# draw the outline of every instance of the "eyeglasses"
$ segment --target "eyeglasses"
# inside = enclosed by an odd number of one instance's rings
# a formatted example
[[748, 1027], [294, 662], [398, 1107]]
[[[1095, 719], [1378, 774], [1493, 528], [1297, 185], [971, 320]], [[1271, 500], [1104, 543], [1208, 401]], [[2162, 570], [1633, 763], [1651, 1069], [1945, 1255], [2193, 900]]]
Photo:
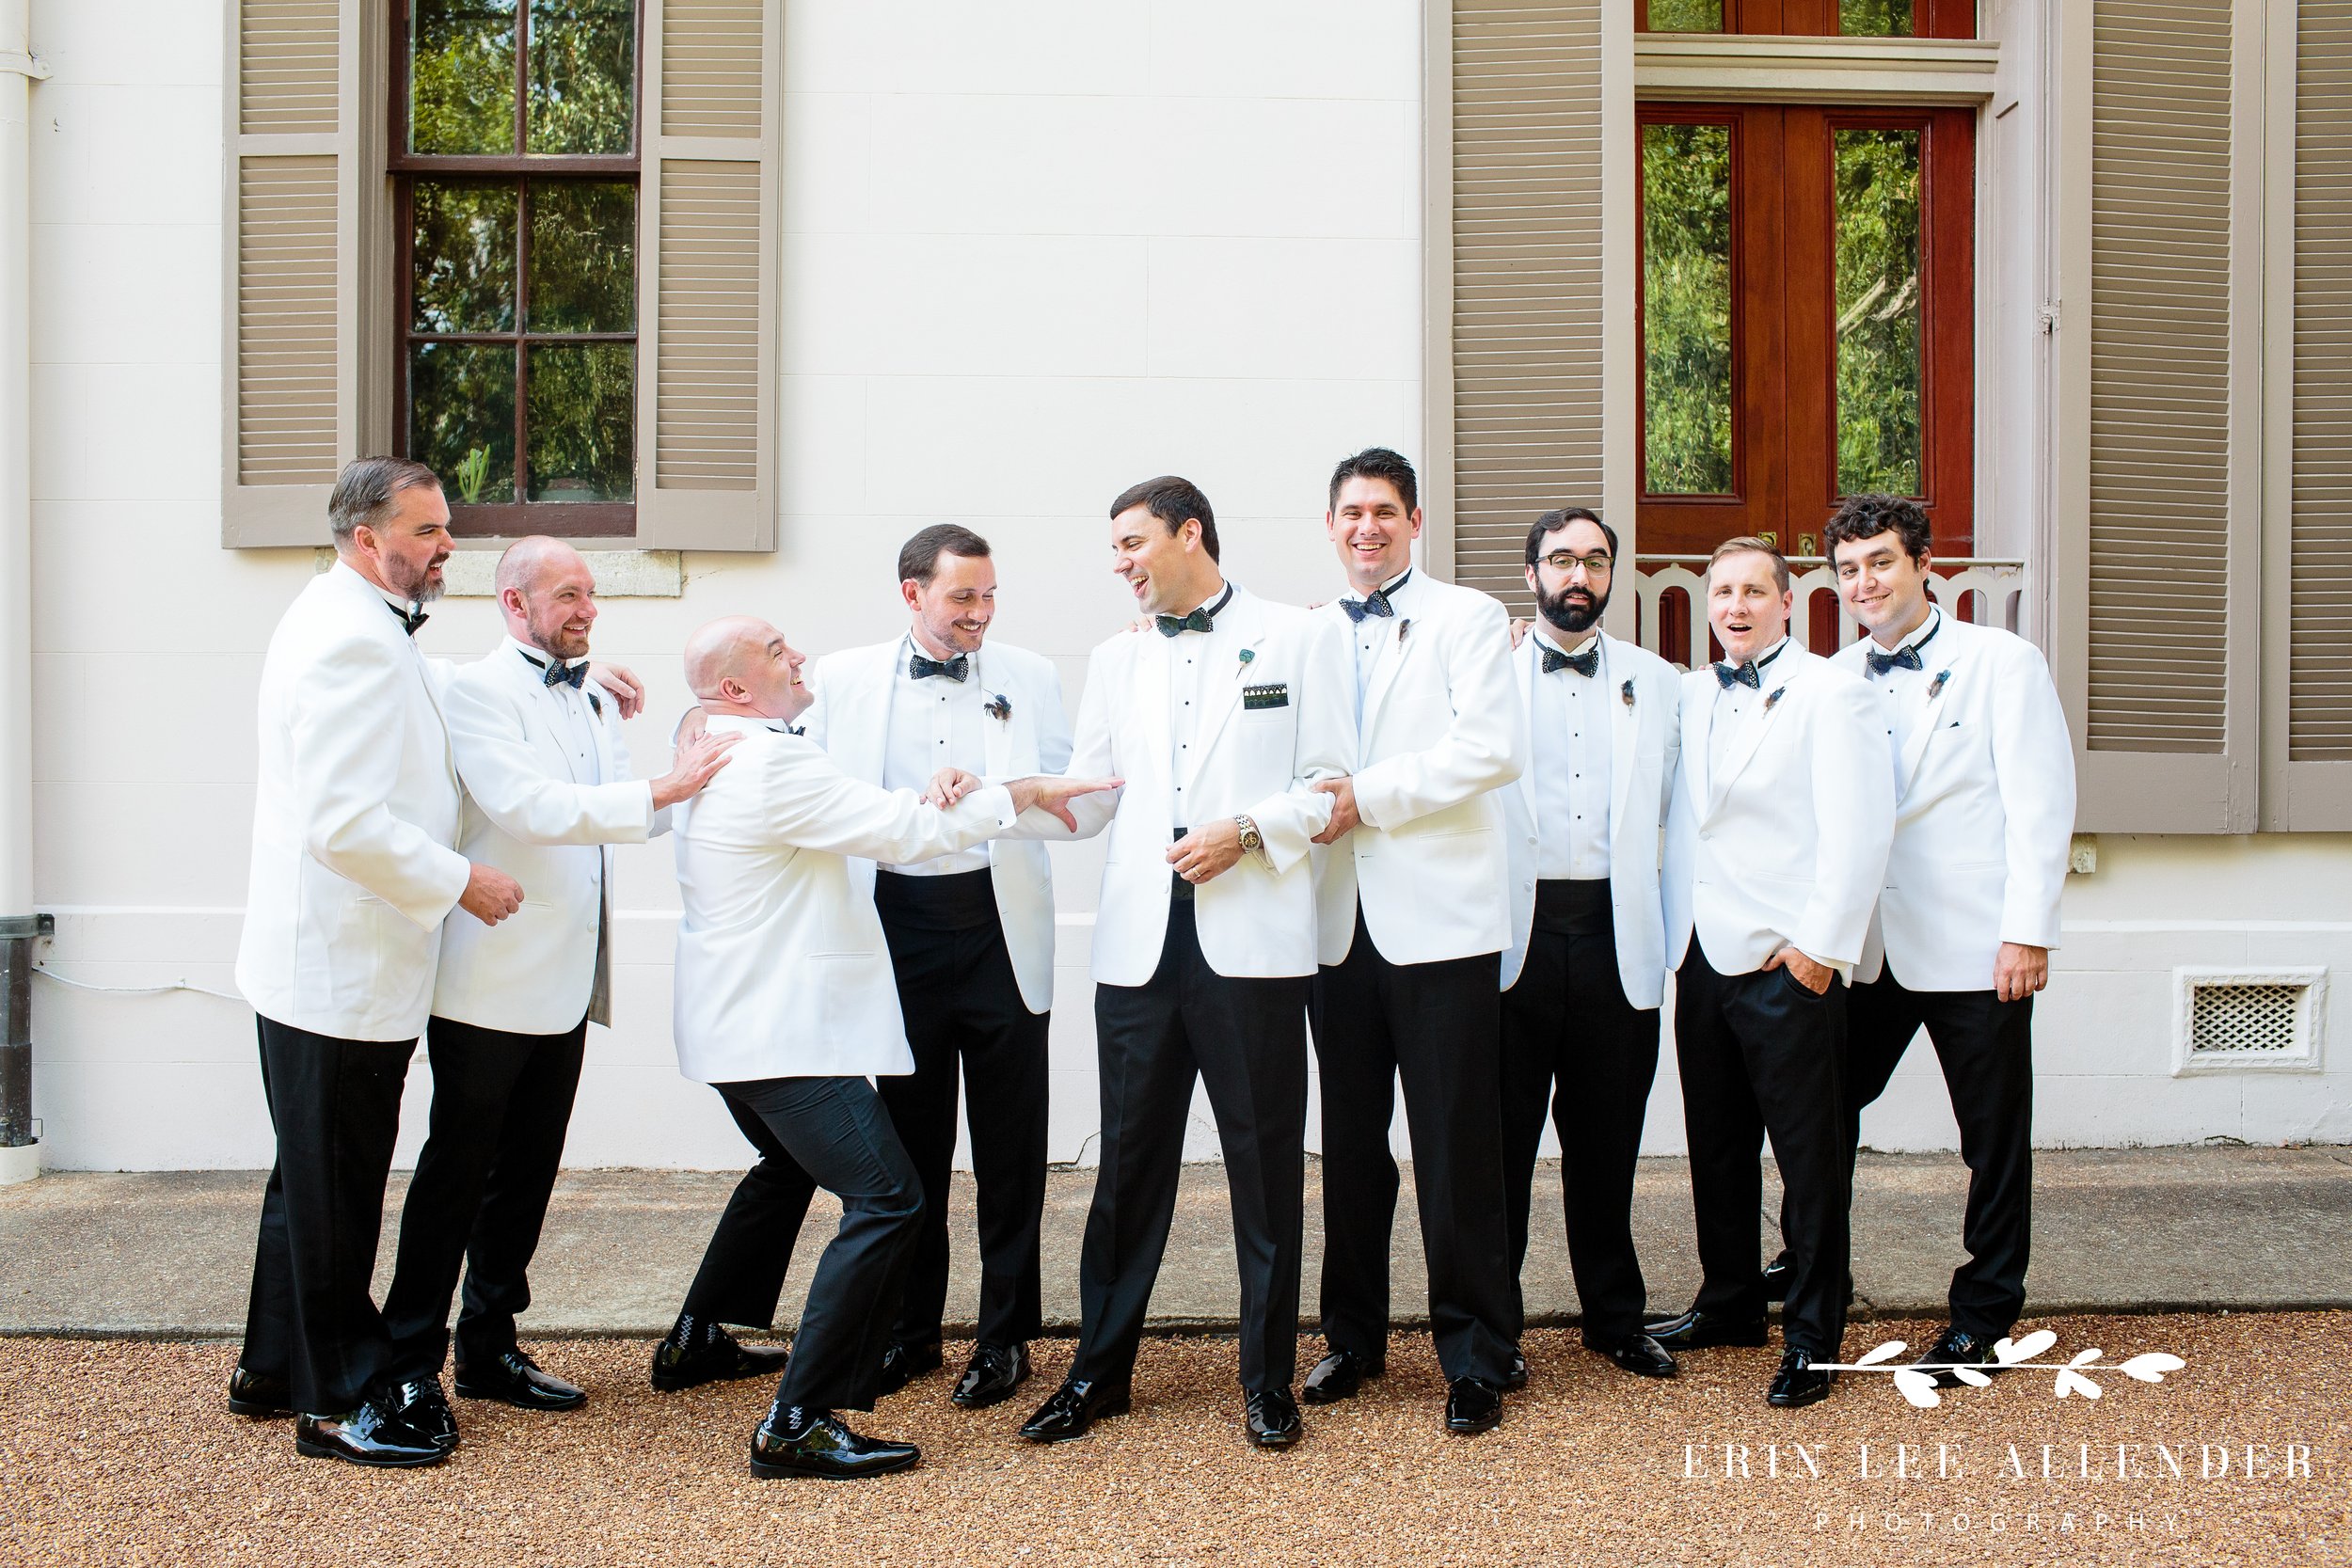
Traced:
[[1550, 553], [1540, 558], [1542, 564], [1564, 575], [1581, 565], [1589, 577], [1596, 578], [1609, 575], [1613, 568], [1613, 558], [1605, 553], [1580, 555], [1565, 550]]

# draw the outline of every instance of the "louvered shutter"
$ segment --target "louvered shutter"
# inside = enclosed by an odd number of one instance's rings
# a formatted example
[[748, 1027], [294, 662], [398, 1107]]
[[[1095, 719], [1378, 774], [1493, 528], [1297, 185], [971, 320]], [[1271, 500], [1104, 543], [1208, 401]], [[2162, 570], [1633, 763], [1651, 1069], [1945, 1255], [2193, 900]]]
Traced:
[[1452, 28], [1452, 286], [1451, 315], [1454, 557], [1456, 581], [1495, 594], [1516, 608], [1531, 607], [1523, 574], [1525, 535], [1538, 513], [1569, 503], [1599, 507], [1602, 492], [1602, 4], [1526, 5], [1496, 0], [1454, 0]]
[[2088, 500], [2060, 585], [2061, 616], [2074, 622], [2057, 651], [2079, 750], [2081, 824], [2087, 831], [2248, 832], [2255, 826], [2261, 513], [2261, 4], [2222, 0], [2097, 0], [2091, 11]]
[[774, 547], [777, 491], [774, 348], [779, 281], [778, 131], [782, 17], [780, 0], [645, 0], [645, 142], [641, 211], [638, 541], [644, 547], [750, 550]]
[[225, 185], [223, 544], [235, 546], [326, 543], [326, 501], [341, 464], [356, 452], [358, 427], [355, 353], [358, 316], [353, 250], [360, 225], [357, 181], [358, 107], [345, 59], [357, 55], [358, 7], [347, 0], [232, 0], [228, 8]]
[[2288, 421], [2291, 474], [2282, 548], [2270, 553], [2270, 613], [2284, 617], [2283, 638], [2273, 626], [2269, 747], [2265, 754], [2265, 826], [2283, 829], [2352, 829], [2352, 0], [2298, 0], [2294, 52], [2291, 418]]

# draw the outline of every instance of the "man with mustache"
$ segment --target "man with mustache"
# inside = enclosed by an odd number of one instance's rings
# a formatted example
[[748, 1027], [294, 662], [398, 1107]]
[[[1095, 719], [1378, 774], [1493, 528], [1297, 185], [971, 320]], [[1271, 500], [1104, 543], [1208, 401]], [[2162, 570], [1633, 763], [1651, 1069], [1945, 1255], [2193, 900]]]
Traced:
[[1510, 1275], [1498, 1114], [1498, 954], [1508, 939], [1500, 788], [1520, 777], [1527, 739], [1513, 694], [1506, 611], [1494, 598], [1416, 571], [1411, 550], [1423, 524], [1413, 467], [1393, 450], [1372, 448], [1343, 460], [1329, 479], [1326, 524], [1350, 591], [1317, 613], [1351, 648], [1359, 742], [1351, 776], [1316, 784], [1335, 800], [1331, 821], [1315, 838], [1319, 959], [1311, 1011], [1322, 1094], [1325, 1231], [1321, 1323], [1327, 1352], [1301, 1387], [1308, 1403], [1346, 1401], [1383, 1370], [1389, 1333], [1390, 1243], [1399, 1176], [1389, 1142], [1400, 1078], [1409, 1125], [1434, 1343], [1449, 1386], [1443, 1422], [1455, 1434], [1484, 1433], [1501, 1421], [1503, 1389], [1513, 1382], [1518, 1307]]
[[1680, 676], [1663, 658], [1599, 629], [1616, 576], [1617, 534], [1589, 510], [1569, 507], [1542, 514], [1526, 537], [1526, 574], [1541, 620], [1516, 653], [1517, 693], [1532, 736], [1529, 768], [1504, 792], [1512, 945], [1502, 961], [1502, 1064], [1503, 1148], [1514, 1287], [1527, 1254], [1534, 1168], [1549, 1105], [1559, 1138], [1566, 1236], [1586, 1345], [1634, 1375], [1666, 1378], [1677, 1370], [1672, 1355], [1643, 1331], [1646, 1292], [1629, 1225], [1641, 1132], [1658, 1060], [1665, 966], [1659, 848], [1680, 744]]
[[[948, 1199], [961, 1088], [970, 1127], [981, 1266], [977, 1348], [950, 1397], [961, 1408], [981, 1409], [1009, 1397], [1029, 1373], [1026, 1341], [1041, 1330], [1041, 1228], [1046, 1180], [1055, 917], [1050, 860], [1042, 842], [1001, 838], [933, 860], [882, 868], [865, 858], [850, 862], [852, 886], [874, 900], [887, 940], [915, 1071], [880, 1080], [881, 1096], [922, 1180], [925, 1215], [883, 1367], [883, 1395], [939, 1367], [949, 1262]], [[942, 523], [918, 531], [899, 551], [897, 580], [911, 625], [900, 638], [821, 657], [810, 671], [816, 696], [803, 728], [847, 774], [888, 789], [927, 790], [943, 768], [989, 779], [1062, 771], [1073, 747], [1058, 677], [1049, 658], [990, 638], [997, 579], [988, 542], [969, 529]]]
[[1767, 1132], [1784, 1183], [1791, 1273], [1784, 1323], [1785, 1353], [1765, 1397], [1776, 1408], [1812, 1404], [1830, 1394], [1844, 1327], [1851, 1191], [1841, 1077], [1847, 976], [1862, 957], [1894, 830], [1894, 800], [1884, 715], [1862, 680], [1799, 646], [1787, 633], [1792, 600], [1788, 564], [1769, 540], [1741, 536], [1717, 546], [1706, 576], [1708, 622], [1725, 657], [1683, 676], [1680, 750], [1667, 823], [1664, 888], [1667, 958], [1677, 966], [1677, 1039], [1703, 1284], [1692, 1310], [1647, 1329], [1668, 1350], [1765, 1343], [1767, 1327], [1757, 1234], [1761, 1147]]
[[669, 774], [633, 781], [616, 705], [588, 678], [589, 640], [598, 615], [592, 571], [578, 550], [558, 539], [530, 536], [509, 546], [496, 567], [495, 591], [507, 633], [488, 656], [453, 673], [441, 696], [466, 798], [458, 852], [509, 873], [528, 890], [522, 908], [497, 927], [453, 920], [444, 928], [427, 1042], [434, 1076], [430, 1129], [403, 1208], [397, 1265], [384, 1306], [407, 1413], [453, 1442], [457, 1432], [437, 1381], [450, 1343], [448, 1311], [463, 1267], [465, 1294], [455, 1336], [457, 1394], [536, 1411], [572, 1410], [586, 1398], [579, 1387], [545, 1373], [516, 1342], [516, 1317], [531, 1301], [527, 1275], [554, 1184], [579, 1081], [589, 1022], [610, 1025], [611, 847], [669, 831], [668, 807], [695, 794], [724, 763], [733, 737], [698, 736], [682, 744]]

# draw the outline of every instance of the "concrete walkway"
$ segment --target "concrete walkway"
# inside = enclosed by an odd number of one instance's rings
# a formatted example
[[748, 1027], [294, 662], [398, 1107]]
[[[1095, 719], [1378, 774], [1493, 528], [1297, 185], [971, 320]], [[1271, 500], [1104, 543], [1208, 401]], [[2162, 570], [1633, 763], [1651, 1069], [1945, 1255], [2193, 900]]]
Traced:
[[[2038, 1155], [2030, 1313], [2352, 1307], [2352, 1148], [2229, 1148], [2044, 1152]], [[234, 1336], [241, 1327], [262, 1173], [60, 1173], [0, 1191], [0, 1334]], [[567, 1172], [557, 1191], [533, 1277], [537, 1299], [524, 1324], [526, 1335], [655, 1335], [665, 1331], [734, 1178], [726, 1174], [637, 1171]], [[1939, 1315], [1958, 1245], [1966, 1171], [1952, 1155], [1865, 1155], [1854, 1211], [1857, 1316]], [[1154, 1326], [1177, 1331], [1230, 1328], [1235, 1310], [1234, 1261], [1220, 1166], [1186, 1167], [1172, 1241], [1151, 1308]], [[1685, 1161], [1644, 1161], [1633, 1216], [1654, 1308], [1678, 1311], [1698, 1285]], [[1049, 1334], [1075, 1332], [1077, 1258], [1094, 1171], [1056, 1171], [1046, 1199], [1044, 1288]], [[1531, 1321], [1542, 1324], [1575, 1321], [1555, 1164], [1537, 1172], [1533, 1242], [1524, 1278]], [[1408, 1169], [1394, 1241], [1394, 1309], [1400, 1324], [1425, 1314], [1422, 1264]], [[969, 1178], [960, 1176], [951, 1223], [957, 1253], [948, 1306], [951, 1334], [967, 1333], [977, 1292]], [[796, 1254], [784, 1306], [792, 1314], [838, 1211], [821, 1196]], [[1320, 1252], [1321, 1167], [1309, 1161], [1306, 1311], [1311, 1325]], [[379, 1292], [392, 1259], [393, 1227], [405, 1178], [395, 1178], [380, 1259]], [[1778, 1196], [1769, 1160], [1762, 1232], [1769, 1256]]]

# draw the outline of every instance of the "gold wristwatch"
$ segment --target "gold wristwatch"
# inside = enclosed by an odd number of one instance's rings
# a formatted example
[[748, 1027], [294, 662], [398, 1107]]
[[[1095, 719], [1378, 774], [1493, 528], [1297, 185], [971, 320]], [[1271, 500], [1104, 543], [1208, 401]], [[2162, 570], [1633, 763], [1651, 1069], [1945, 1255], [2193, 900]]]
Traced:
[[1239, 832], [1239, 847], [1243, 851], [1263, 861], [1264, 857], [1264, 847], [1262, 833], [1252, 818], [1246, 815], [1238, 815], [1233, 818]]

